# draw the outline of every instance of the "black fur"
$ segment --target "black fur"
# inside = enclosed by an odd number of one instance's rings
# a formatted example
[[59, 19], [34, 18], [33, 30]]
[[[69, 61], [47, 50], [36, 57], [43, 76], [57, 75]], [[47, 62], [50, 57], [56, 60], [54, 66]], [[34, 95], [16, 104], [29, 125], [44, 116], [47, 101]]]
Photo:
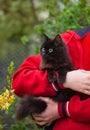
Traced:
[[[68, 71], [74, 70], [74, 68], [69, 57], [69, 55], [66, 47], [65, 44], [60, 36], [58, 35], [53, 39], [52, 39], [45, 35], [45, 41], [41, 47], [40, 52], [42, 57], [42, 61], [40, 67], [42, 71], [47, 70], [48, 72], [48, 78], [49, 82], [53, 82], [53, 84], [56, 80], [59, 84], [59, 82], [64, 83], [66, 79], [66, 75]], [[34, 96], [26, 95], [21, 100], [17, 108], [16, 112], [16, 116], [17, 120], [20, 120], [28, 116], [29, 115], [33, 115], [35, 113], [40, 113], [44, 111], [48, 105], [43, 101]], [[70, 98], [74, 93], [75, 92], [69, 89], [63, 89], [62, 91], [58, 92], [56, 96], [54, 97], [49, 97], [53, 100], [57, 102], [61, 101], [64, 102], [69, 100]], [[58, 74], [58, 80], [56, 77], [56, 73], [55, 75], [56, 70]]]
[[58, 73], [58, 81], [62, 83], [64, 83], [66, 78], [66, 73], [69, 71], [74, 70], [74, 68], [69, 57], [69, 56], [66, 46], [64, 42], [60, 36], [61, 35], [55, 35], [57, 36], [53, 39], [50, 38], [45, 35], [45, 41], [40, 50], [42, 58], [41, 66], [40, 66], [42, 70], [48, 70], [48, 79], [50, 82], [54, 82], [56, 80], [55, 71], [59, 72]]
[[43, 101], [39, 99], [34, 96], [31, 96], [25, 95], [20, 101], [16, 110], [16, 118], [17, 120], [21, 120], [26, 117], [30, 115], [32, 116], [33, 113], [40, 113], [45, 110], [45, 109], [47, 106], [47, 104], [43, 102]]

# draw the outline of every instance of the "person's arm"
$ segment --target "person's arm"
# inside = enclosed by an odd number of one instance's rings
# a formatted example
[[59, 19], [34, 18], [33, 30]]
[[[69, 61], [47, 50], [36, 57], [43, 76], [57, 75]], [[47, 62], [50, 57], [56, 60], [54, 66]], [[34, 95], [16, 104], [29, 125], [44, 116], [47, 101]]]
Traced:
[[62, 85], [64, 85], [64, 88], [69, 88], [76, 91], [89, 95], [90, 95], [90, 71], [80, 70], [73, 70], [75, 71], [71, 71], [67, 73], [66, 78], [66, 82]]
[[16, 95], [21, 96], [25, 95], [26, 94], [33, 95], [31, 94], [38, 96], [52, 96], [56, 95], [56, 94], [53, 88], [51, 83], [49, 81], [48, 83], [47, 75], [47, 71], [41, 71], [39, 65], [40, 67], [40, 63], [41, 59], [40, 55], [36, 56], [31, 56], [26, 59], [15, 73], [14, 73], [12, 82], [12, 86]]
[[[39, 96], [52, 96], [56, 95], [56, 94], [55, 90], [53, 86], [49, 81], [48, 83], [47, 75], [47, 71], [42, 71], [39, 69], [40, 63], [40, 55], [36, 56], [31, 56], [26, 59], [20, 67], [15, 73], [13, 77], [12, 84], [12, 86], [16, 95], [21, 96], [23, 96], [25, 94], [31, 94]], [[66, 78], [66, 82], [64, 83], [64, 87], [66, 88], [70, 88], [76, 91], [84, 93], [90, 95], [90, 71], [78, 70], [73, 70], [75, 71], [68, 72]]]
[[[32, 56], [25, 60], [24, 62], [17, 71], [14, 75], [12, 83], [14, 89], [16, 94], [19, 96], [21, 96], [25, 94], [31, 94], [44, 96], [50, 96], [55, 95], [55, 92], [53, 88], [52, 87], [51, 83], [48, 82], [47, 77], [47, 73], [45, 70], [44, 72], [39, 69], [40, 61], [40, 57], [38, 56]], [[65, 85], [65, 89], [67, 87], [75, 90], [84, 92], [83, 89], [89, 90], [90, 84], [90, 80], [87, 79], [90, 79], [90, 75], [88, 71], [83, 71], [85, 72], [84, 74], [82, 70], [76, 70], [74, 71], [68, 72]], [[83, 119], [86, 119], [87, 117], [78, 119], [79, 114], [78, 116], [78, 110], [81, 111], [83, 109], [85, 110], [83, 114], [81, 112], [82, 116], [87, 115], [86, 112], [89, 112], [87, 109], [88, 108], [88, 110], [90, 109], [87, 105], [87, 100], [83, 101], [80, 101], [80, 99], [76, 97], [72, 97], [71, 100], [68, 105], [70, 110], [69, 109], [70, 113], [71, 116], [74, 120], [79, 119], [79, 121]], [[77, 107], [77, 103], [80, 104], [77, 111], [74, 108], [70, 106], [74, 106], [75, 108], [74, 100], [79, 101], [77, 102], [76, 103], [76, 109]], [[60, 117], [64, 117], [63, 116], [62, 112], [60, 112], [62, 107], [61, 102], [59, 105], [59, 111]], [[74, 115], [74, 111], [76, 111], [77, 112], [76, 117]], [[83, 86], [83, 81], [85, 85], [86, 84], [84, 88]], [[49, 109], [52, 110], [52, 109], [53, 108]], [[53, 119], [54, 121], [54, 116]], [[73, 73], [73, 77], [72, 75]], [[79, 77], [79, 81], [78, 79]], [[89, 98], [88, 100], [90, 100]], [[80, 109], [81, 107], [82, 109]], [[45, 119], [44, 117], [43, 119]], [[89, 121], [88, 119], [87, 121]], [[74, 84], [71, 84], [72, 83]], [[76, 100], [77, 99], [79, 100]], [[54, 108], [54, 105], [53, 106]], [[86, 105], [86, 108], [85, 107]], [[53, 117], [53, 114], [52, 115]]]
[[68, 111], [70, 115], [70, 118], [76, 121], [87, 123], [89, 122], [90, 124], [90, 97], [84, 100], [81, 100], [79, 96], [78, 95], [74, 95], [70, 100], [67, 107], [68, 107]]
[[51, 123], [57, 119], [61, 118], [58, 111], [58, 103], [47, 97], [39, 97], [40, 99], [45, 101], [47, 104], [47, 109], [45, 109], [45, 111], [40, 114], [35, 114], [33, 115], [34, 119], [34, 122], [37, 124], [43, 126], [41, 125], [46, 125], [47, 126], [51, 124]]
[[71, 97], [70, 101], [68, 101], [65, 103], [59, 103], [58, 105], [58, 109], [60, 116], [60, 117], [67, 116], [71, 118], [73, 119], [71, 120], [74, 120], [82, 122], [90, 122], [90, 95], [89, 97], [90, 93], [90, 71], [80, 70], [73, 70], [75, 71], [68, 72], [66, 78], [66, 82], [64, 83], [64, 87], [67, 88], [69, 88], [82, 93], [78, 93], [78, 95], [75, 95]]
[[61, 103], [57, 103], [53, 101], [49, 98], [44, 98], [42, 97], [40, 98], [46, 102], [48, 107], [47, 108], [43, 113], [39, 114], [37, 114], [33, 115], [35, 120], [34, 121], [36, 124], [41, 125], [47, 125], [47, 126], [51, 124], [51, 123], [57, 119], [61, 119], [69, 117], [70, 118], [75, 121], [83, 123], [90, 123], [90, 98], [89, 98], [85, 100], [81, 101], [79, 96], [78, 95], [74, 95], [70, 100], [69, 102], [63, 103], [59, 102]]
[[[47, 124], [47, 125], [51, 124], [54, 120], [65, 117], [69, 117], [76, 121], [83, 122], [85, 123], [90, 122], [90, 98], [84, 99], [86, 100], [81, 100], [79, 96], [80, 95], [74, 95], [70, 100], [69, 102], [63, 103], [57, 103], [48, 98], [42, 98], [43, 100], [47, 102], [48, 106], [46, 110], [42, 113], [38, 115], [39, 114], [35, 115], [34, 114], [35, 121], [37, 124], [42, 125]], [[65, 87], [65, 88], [69, 88], [74, 90], [77, 91], [90, 95], [90, 71], [78, 70], [73, 70], [75, 71], [68, 72], [67, 76], [66, 77], [66, 82], [64, 83]]]

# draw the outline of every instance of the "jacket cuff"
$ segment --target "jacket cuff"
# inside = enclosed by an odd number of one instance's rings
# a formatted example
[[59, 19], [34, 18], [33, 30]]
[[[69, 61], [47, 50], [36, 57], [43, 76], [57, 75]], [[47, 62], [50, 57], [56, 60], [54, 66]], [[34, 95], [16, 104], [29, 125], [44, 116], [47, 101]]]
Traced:
[[58, 103], [58, 110], [60, 117], [70, 117], [70, 114], [68, 108], [69, 104], [68, 100], [67, 102], [62, 102]]

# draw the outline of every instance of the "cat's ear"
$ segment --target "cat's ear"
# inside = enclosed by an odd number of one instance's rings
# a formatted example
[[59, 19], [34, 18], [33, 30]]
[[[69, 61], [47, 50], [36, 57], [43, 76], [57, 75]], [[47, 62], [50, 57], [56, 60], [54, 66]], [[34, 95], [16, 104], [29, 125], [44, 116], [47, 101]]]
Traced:
[[62, 39], [60, 35], [58, 33], [55, 37], [54, 41], [56, 45], [56, 46], [61, 45], [62, 45]]
[[43, 34], [44, 38], [45, 41], [47, 41], [51, 39], [45, 34]]

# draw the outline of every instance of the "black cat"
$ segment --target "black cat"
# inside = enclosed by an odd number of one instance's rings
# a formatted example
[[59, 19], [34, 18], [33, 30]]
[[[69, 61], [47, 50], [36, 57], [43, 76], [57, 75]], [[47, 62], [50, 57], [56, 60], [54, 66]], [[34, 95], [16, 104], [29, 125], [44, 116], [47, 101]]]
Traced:
[[54, 82], [56, 79], [55, 71], [59, 72], [58, 73], [58, 81], [62, 83], [64, 83], [66, 78], [66, 73], [69, 71], [74, 70], [74, 68], [69, 57], [68, 52], [66, 46], [64, 42], [60, 36], [61, 35], [55, 35], [57, 36], [53, 39], [49, 38], [48, 36], [44, 35], [45, 37], [45, 41], [41, 47], [40, 51], [41, 53], [42, 59], [41, 66], [40, 66], [42, 70], [47, 70], [48, 72], [48, 79], [50, 82]]
[[[40, 49], [40, 53], [42, 57], [41, 66], [40, 64], [40, 69], [43, 71], [47, 70], [48, 72], [48, 78], [49, 82], [53, 82], [56, 86], [56, 84], [59, 85], [59, 81], [61, 83], [64, 83], [66, 79], [66, 73], [69, 71], [74, 70], [74, 68], [70, 60], [67, 49], [64, 42], [60, 36], [61, 35], [56, 35], [56, 37], [54, 39], [50, 38], [49, 37], [45, 35], [45, 41], [41, 47]], [[46, 109], [47, 105], [45, 102], [40, 99], [36, 98], [38, 97], [27, 95], [25, 95], [21, 100], [17, 108], [16, 112], [16, 116], [17, 120], [20, 120], [28, 116], [29, 115], [33, 115], [35, 113], [40, 113], [44, 111]], [[49, 97], [53, 100], [57, 102], [61, 101], [62, 102], [68, 101], [70, 98], [74, 93], [75, 92], [69, 89], [63, 89], [58, 91], [56, 96], [52, 97]], [[56, 72], [58, 76], [58, 78], [56, 78], [56, 77]]]

